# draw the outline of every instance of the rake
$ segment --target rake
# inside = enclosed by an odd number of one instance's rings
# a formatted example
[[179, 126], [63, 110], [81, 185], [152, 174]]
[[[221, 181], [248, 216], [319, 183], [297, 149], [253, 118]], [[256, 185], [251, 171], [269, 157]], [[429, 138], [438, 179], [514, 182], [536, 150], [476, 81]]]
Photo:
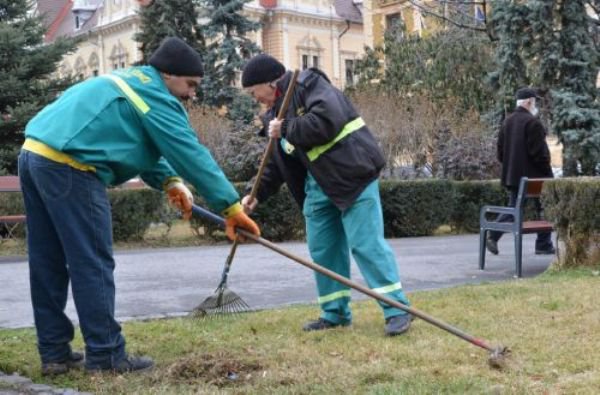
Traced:
[[[227, 287], [227, 282], [229, 271], [239, 243], [239, 237], [237, 233], [229, 254], [227, 257], [219, 285], [213, 294], [207, 298], [192, 311], [194, 315], [200, 317], [211, 316], [223, 314], [232, 314], [245, 312], [250, 310], [250, 306], [238, 295]], [[266, 165], [274, 147], [275, 139], [269, 137], [268, 143], [260, 163], [250, 195], [250, 202], [254, 201], [256, 197], [260, 180], [264, 172]], [[290, 103], [293, 91], [295, 87], [299, 71], [295, 70], [289, 83], [284, 97], [282, 105], [277, 116], [278, 121], [284, 118]]]
[[[498, 369], [504, 369], [507, 365], [507, 360], [511, 352], [509, 348], [501, 345], [493, 346], [483, 339], [475, 337], [463, 331], [417, 309], [403, 304], [384, 295], [378, 293], [341, 275], [321, 266], [316, 263], [295, 255], [287, 251], [275, 244], [259, 236], [258, 236], [239, 228], [235, 230], [243, 236], [309, 268], [343, 284], [373, 298], [411, 314], [476, 346], [488, 351], [488, 364], [492, 367]], [[224, 219], [215, 214], [197, 205], [193, 205], [192, 208], [193, 215], [209, 220], [224, 227]]]
[[210, 315], [225, 314], [231, 314], [243, 312], [250, 310], [250, 306], [237, 294], [229, 289], [227, 286], [227, 281], [229, 272], [238, 243], [234, 242], [229, 254], [227, 257], [223, 271], [221, 276], [221, 280], [214, 294], [205, 299], [201, 304], [194, 308], [193, 313], [196, 316], [202, 317]]

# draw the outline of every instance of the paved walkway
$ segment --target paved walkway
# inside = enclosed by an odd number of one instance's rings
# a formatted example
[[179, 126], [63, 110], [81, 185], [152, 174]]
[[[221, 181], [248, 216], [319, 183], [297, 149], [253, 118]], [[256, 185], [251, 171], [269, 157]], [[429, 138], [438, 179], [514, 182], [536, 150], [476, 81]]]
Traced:
[[[122, 320], [182, 315], [188, 312], [213, 292], [219, 281], [225, 258], [229, 250], [229, 245], [203, 247], [160, 249], [116, 252], [116, 275], [117, 286], [116, 316]], [[395, 239], [389, 240], [398, 257], [403, 285], [408, 292], [419, 290], [449, 287], [461, 284], [514, 280], [514, 251], [512, 237], [505, 237], [499, 242], [500, 256], [488, 255], [486, 271], [478, 271], [478, 235], [445, 236]], [[230, 288], [240, 295], [252, 308], [260, 309], [298, 303], [315, 303], [316, 293], [312, 271], [305, 267], [259, 245], [254, 244], [239, 246], [228, 282]], [[0, 257], [0, 328], [32, 327], [33, 323], [28, 281], [28, 269], [25, 258]], [[553, 256], [537, 256], [533, 254], [535, 235], [525, 235], [523, 249], [523, 277], [532, 277], [544, 271], [553, 260]], [[281, 243], [282, 247], [295, 254], [310, 259], [305, 243]], [[73, 320], [77, 320], [73, 302], [69, 299], [66, 312]], [[362, 284], [362, 278], [354, 264], [351, 277]]]

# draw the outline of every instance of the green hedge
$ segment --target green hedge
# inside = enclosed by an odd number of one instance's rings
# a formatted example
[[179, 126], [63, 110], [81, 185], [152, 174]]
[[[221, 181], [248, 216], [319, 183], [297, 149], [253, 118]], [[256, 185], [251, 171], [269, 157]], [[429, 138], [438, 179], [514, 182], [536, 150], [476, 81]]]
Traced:
[[[25, 213], [24, 205], [22, 195], [21, 193], [13, 192], [6, 192], [4, 193], [0, 193], [0, 215], [19, 215]], [[24, 224], [18, 226], [13, 233], [14, 237], [22, 238], [25, 237], [25, 228]]]
[[124, 190], [126, 189], [111, 189], [109, 192], [109, 199], [112, 210], [113, 232], [113, 237], [115, 241], [126, 241], [141, 240], [152, 222], [160, 222], [160, 220], [165, 218], [166, 199], [162, 193], [158, 191], [150, 189]]
[[[261, 226], [261, 236], [272, 241], [282, 241], [303, 239], [305, 232], [304, 219], [300, 210], [285, 186], [277, 193], [273, 196], [265, 203], [259, 205], [256, 211], [252, 214], [252, 218]], [[225, 236], [221, 229], [212, 222], [201, 219], [194, 218], [191, 222], [193, 228], [198, 229], [199, 235], [202, 227], [206, 236], [213, 240], [225, 240]], [[236, 183], [235, 186], [241, 196], [244, 196], [245, 183]], [[197, 204], [205, 206], [201, 198], [197, 196], [195, 197]]]
[[[443, 180], [422, 180], [416, 181], [382, 181], [380, 187], [386, 237], [426, 236], [432, 234], [441, 225], [448, 225], [456, 232], [478, 232], [479, 210], [485, 204], [506, 205], [507, 194], [497, 181], [458, 182]], [[559, 235], [565, 241], [566, 252], [561, 259], [562, 264], [572, 266], [592, 262], [598, 263], [598, 253], [600, 242], [600, 216], [597, 211], [600, 198], [600, 178], [579, 178], [550, 180], [545, 185], [542, 197], [548, 219], [556, 223]], [[152, 222], [171, 224], [176, 218], [173, 210], [168, 208], [164, 194], [149, 189], [135, 190], [112, 189], [108, 192], [113, 212], [113, 233], [115, 241], [140, 240]], [[300, 210], [285, 187], [267, 202], [260, 205], [253, 217], [260, 225], [264, 238], [275, 241], [304, 239], [304, 220]], [[0, 193], [0, 215], [24, 213], [22, 198], [19, 193]], [[221, 240], [225, 239], [223, 232], [214, 224], [193, 218], [190, 225], [197, 229], [200, 237]], [[242, 196], [245, 185], [237, 183], [236, 187]], [[202, 200], [198, 198], [197, 203], [203, 205]], [[19, 235], [24, 236], [23, 226]], [[528, 210], [527, 217], [533, 212]]]
[[432, 234], [439, 226], [446, 224], [451, 213], [448, 206], [452, 206], [453, 196], [452, 184], [448, 181], [442, 180], [422, 180], [418, 181], [383, 182], [380, 185], [380, 190], [384, 220], [385, 237], [425, 236]]
[[565, 253], [560, 255], [557, 265], [568, 267], [587, 265], [600, 265], [600, 178], [581, 177], [579, 178], [566, 178], [549, 181], [544, 184], [542, 199], [545, 209], [545, 217], [555, 224], [559, 238], [565, 243]]

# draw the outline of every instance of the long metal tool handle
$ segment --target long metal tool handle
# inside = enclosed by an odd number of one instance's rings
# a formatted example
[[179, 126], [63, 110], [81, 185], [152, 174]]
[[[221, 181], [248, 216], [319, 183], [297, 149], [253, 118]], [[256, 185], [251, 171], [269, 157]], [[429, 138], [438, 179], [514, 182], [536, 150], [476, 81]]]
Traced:
[[[382, 302], [414, 315], [435, 326], [440, 328], [477, 346], [492, 352], [497, 351], [497, 348], [490, 345], [484, 340], [473, 336], [461, 330], [435, 318], [421, 311], [403, 304], [377, 293], [372, 290], [321, 266], [313, 262], [297, 256], [285, 250], [273, 243], [261, 237], [255, 235], [242, 229], [236, 228], [237, 232], [245, 237], [254, 241], [278, 253], [343, 284], [358, 291]], [[217, 215], [201, 207], [193, 205], [192, 210], [193, 214], [214, 222], [224, 226], [224, 220]]]

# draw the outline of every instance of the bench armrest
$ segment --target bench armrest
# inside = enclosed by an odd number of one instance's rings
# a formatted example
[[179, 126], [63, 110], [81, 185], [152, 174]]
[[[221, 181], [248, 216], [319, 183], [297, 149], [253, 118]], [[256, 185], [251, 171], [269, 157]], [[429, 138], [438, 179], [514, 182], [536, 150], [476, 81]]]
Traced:
[[492, 206], [486, 205], [481, 208], [481, 213], [482, 215], [488, 213], [504, 214], [515, 215], [517, 210], [513, 207], [499, 206]]

